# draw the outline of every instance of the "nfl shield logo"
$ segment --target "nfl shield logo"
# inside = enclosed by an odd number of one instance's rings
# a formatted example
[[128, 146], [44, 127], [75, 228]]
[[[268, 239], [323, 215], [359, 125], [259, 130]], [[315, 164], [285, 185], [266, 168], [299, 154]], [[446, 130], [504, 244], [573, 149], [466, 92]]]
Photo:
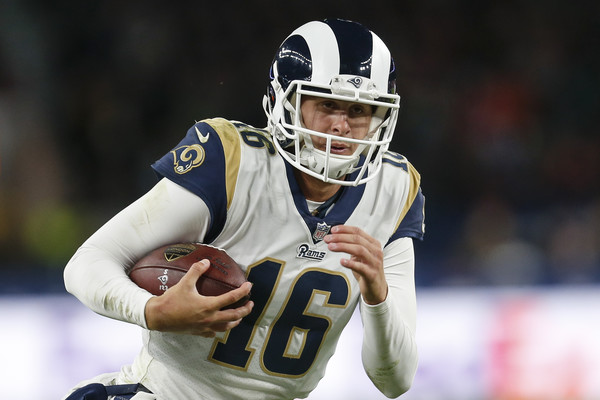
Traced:
[[324, 222], [320, 223], [317, 223], [317, 225], [316, 229], [313, 234], [312, 237], [315, 243], [321, 241], [329, 232], [331, 228], [331, 227]]

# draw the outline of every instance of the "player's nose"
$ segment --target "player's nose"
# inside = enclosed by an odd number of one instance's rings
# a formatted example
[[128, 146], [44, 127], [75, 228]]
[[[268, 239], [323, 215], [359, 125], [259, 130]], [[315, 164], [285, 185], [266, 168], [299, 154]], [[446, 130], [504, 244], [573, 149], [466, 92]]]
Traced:
[[332, 133], [339, 136], [345, 136], [349, 134], [351, 129], [350, 125], [348, 121], [348, 112], [340, 110], [332, 115], [332, 126], [331, 124]]

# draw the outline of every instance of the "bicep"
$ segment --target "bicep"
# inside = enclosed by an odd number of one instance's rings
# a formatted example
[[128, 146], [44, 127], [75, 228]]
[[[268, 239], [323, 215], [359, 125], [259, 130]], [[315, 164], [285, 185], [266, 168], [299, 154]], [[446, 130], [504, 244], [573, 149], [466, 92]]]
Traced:
[[122, 247], [126, 248], [129, 255], [132, 259], [138, 259], [150, 251], [166, 244], [181, 242], [195, 242], [202, 241], [210, 223], [210, 214], [206, 205], [199, 197], [182, 187], [167, 179], [162, 179], [154, 188], [128, 207], [111, 222], [107, 228], [111, 236], [119, 238]]
[[105, 249], [114, 260], [122, 264], [135, 261], [154, 249], [169, 243], [201, 241], [210, 221], [209, 213], [205, 204], [201, 199], [182, 187], [166, 179], [162, 179], [147, 193], [119, 213], [98, 230], [88, 241], [96, 247]]

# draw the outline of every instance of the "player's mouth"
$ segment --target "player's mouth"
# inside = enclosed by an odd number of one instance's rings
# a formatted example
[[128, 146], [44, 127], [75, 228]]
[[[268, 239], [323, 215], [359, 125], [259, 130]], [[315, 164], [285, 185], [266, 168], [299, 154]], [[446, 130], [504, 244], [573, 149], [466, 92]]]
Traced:
[[349, 154], [351, 150], [349, 146], [346, 144], [333, 142], [331, 145], [330, 151], [332, 154], [345, 155]]

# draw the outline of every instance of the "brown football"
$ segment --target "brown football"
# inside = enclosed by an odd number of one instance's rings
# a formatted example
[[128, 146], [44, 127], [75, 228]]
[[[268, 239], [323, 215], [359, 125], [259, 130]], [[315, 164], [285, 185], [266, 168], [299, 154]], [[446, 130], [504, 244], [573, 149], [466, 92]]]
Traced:
[[[204, 296], [217, 296], [239, 287], [246, 281], [245, 273], [237, 263], [223, 250], [212, 246], [199, 243], [179, 243], [164, 246], [152, 251], [135, 263], [128, 274], [133, 282], [155, 295], [160, 295], [178, 282], [194, 263], [203, 259], [208, 259], [211, 265], [208, 269], [198, 280], [196, 286], [199, 293]], [[249, 296], [247, 296], [223, 309], [235, 308], [243, 305], [249, 300]]]

